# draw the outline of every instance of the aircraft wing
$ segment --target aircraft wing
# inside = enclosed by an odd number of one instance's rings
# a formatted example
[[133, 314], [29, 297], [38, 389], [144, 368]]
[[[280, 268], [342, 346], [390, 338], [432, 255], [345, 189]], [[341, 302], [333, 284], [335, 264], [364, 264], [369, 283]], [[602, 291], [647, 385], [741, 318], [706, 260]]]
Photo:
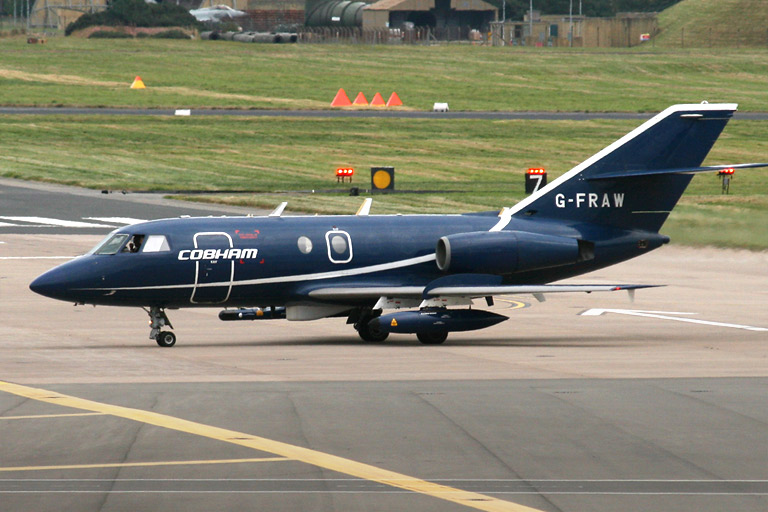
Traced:
[[432, 288], [425, 294], [431, 297], [440, 296], [446, 297], [455, 296], [467, 296], [475, 298], [479, 297], [499, 295], [532, 294], [562, 293], [569, 292], [584, 292], [589, 293], [593, 292], [608, 291], [634, 290], [642, 288], [656, 287], [660, 285], [638, 285], [616, 284], [599, 285], [587, 284], [546, 284], [544, 285], [519, 285], [497, 286], [444, 286]]
[[387, 299], [394, 304], [403, 302], [403, 307], [414, 307], [423, 301], [439, 298], [464, 298], [468, 299], [506, 295], [531, 294], [542, 302], [545, 294], [554, 293], [625, 291], [633, 294], [636, 289], [656, 287], [660, 285], [614, 284], [556, 284], [520, 285], [452, 285], [447, 283], [443, 285], [421, 287], [417, 286], [381, 286], [375, 287], [357, 286], [331, 287], [319, 288], [309, 291], [308, 296], [313, 299], [328, 301], [340, 301], [369, 298], [382, 300]]

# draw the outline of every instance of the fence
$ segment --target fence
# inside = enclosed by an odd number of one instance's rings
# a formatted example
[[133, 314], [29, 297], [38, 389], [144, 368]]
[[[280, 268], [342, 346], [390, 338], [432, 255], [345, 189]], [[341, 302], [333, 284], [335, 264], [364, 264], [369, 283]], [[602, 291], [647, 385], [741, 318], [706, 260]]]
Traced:
[[768, 47], [768, 29], [745, 29], [741, 28], [715, 29], [707, 27], [701, 28], [688, 28], [660, 33], [664, 47], [689, 48], [745, 48]]
[[[588, 19], [583, 23], [574, 22], [572, 32], [567, 22], [556, 23], [533, 23], [533, 35], [528, 25], [517, 22], [491, 22], [491, 39], [493, 46], [581, 47], [632, 47], [642, 45], [648, 47], [681, 48], [768, 48], [768, 28], [750, 29], [742, 28], [719, 29], [707, 27], [693, 27], [662, 31], [657, 26], [655, 20], [643, 19], [597, 19]], [[651, 37], [643, 43], [644, 36]]]

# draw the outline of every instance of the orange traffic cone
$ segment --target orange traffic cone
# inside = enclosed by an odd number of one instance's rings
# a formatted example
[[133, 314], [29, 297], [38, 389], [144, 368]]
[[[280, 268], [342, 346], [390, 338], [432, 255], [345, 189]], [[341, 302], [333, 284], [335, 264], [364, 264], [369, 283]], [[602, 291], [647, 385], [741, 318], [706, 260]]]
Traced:
[[336, 107], [351, 106], [352, 104], [343, 88], [340, 88], [337, 93], [331, 104], [332, 107]]
[[393, 92], [388, 100], [386, 104], [387, 107], [398, 106], [402, 106], [403, 104], [396, 92]]
[[367, 106], [368, 102], [366, 98], [362, 92], [359, 92], [359, 93], [353, 103], [353, 105], [362, 105]]
[[386, 105], [383, 99], [383, 98], [379, 92], [376, 92], [374, 96], [370, 103], [371, 106], [375, 106], [382, 107]]
[[145, 89], [146, 87], [140, 76], [136, 76], [131, 86], [129, 87], [132, 89]]

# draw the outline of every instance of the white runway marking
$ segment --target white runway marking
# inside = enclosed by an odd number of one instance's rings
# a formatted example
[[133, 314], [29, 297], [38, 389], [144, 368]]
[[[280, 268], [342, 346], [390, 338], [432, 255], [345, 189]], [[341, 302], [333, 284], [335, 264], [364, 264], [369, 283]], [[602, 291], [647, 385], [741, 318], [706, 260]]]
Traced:
[[77, 256], [17, 256], [15, 257], [0, 257], [0, 260], [26, 260], [47, 259], [73, 259]]
[[84, 217], [83, 220], [93, 220], [101, 222], [117, 224], [131, 225], [137, 223], [146, 222], [146, 219], [141, 219], [126, 217]]
[[736, 324], [708, 321], [689, 318], [682, 318], [668, 315], [694, 315], [697, 313], [675, 312], [651, 311], [628, 310], [616, 309], [590, 309], [579, 314], [583, 316], [600, 316], [606, 313], [611, 313], [652, 318], [704, 325], [739, 329], [753, 331], [764, 332], [768, 332], [768, 328], [758, 327]]
[[109, 228], [114, 226], [103, 224], [99, 224], [76, 221], [57, 219], [44, 217], [28, 216], [2, 216], [0, 219], [22, 222], [40, 224], [51, 226], [57, 226], [75, 228]]
[[4, 222], [0, 222], [0, 227], [15, 226], [17, 226], [17, 224], [8, 223]]

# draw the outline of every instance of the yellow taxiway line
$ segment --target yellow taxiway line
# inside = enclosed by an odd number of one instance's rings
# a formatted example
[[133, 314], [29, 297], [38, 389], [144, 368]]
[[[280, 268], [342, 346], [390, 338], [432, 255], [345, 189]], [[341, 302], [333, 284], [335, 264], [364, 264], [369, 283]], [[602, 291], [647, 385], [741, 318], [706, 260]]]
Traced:
[[314, 450], [248, 434], [186, 420], [154, 412], [102, 403], [66, 395], [51, 391], [0, 381], [0, 391], [39, 401], [113, 416], [250, 448], [348, 475], [452, 502], [471, 508], [488, 512], [542, 512], [533, 508], [481, 494], [467, 491], [431, 482], [374, 466]]
[[15, 420], [38, 419], [57, 418], [72, 417], [97, 416], [104, 415], [104, 413], [94, 412], [88, 413], [80, 413], [58, 414], [33, 415], [19, 416], [4, 416], [0, 417], [0, 420]]
[[198, 465], [217, 464], [233, 464], [246, 463], [269, 462], [279, 462], [291, 460], [281, 457], [265, 457], [263, 458], [229, 459], [219, 460], [200, 460], [178, 461], [143, 462], [129, 463], [112, 463], [69, 465], [41, 466], [13, 467], [0, 467], [0, 472], [42, 471], [51, 470], [94, 469], [105, 468], [153, 467], [162, 466]]

